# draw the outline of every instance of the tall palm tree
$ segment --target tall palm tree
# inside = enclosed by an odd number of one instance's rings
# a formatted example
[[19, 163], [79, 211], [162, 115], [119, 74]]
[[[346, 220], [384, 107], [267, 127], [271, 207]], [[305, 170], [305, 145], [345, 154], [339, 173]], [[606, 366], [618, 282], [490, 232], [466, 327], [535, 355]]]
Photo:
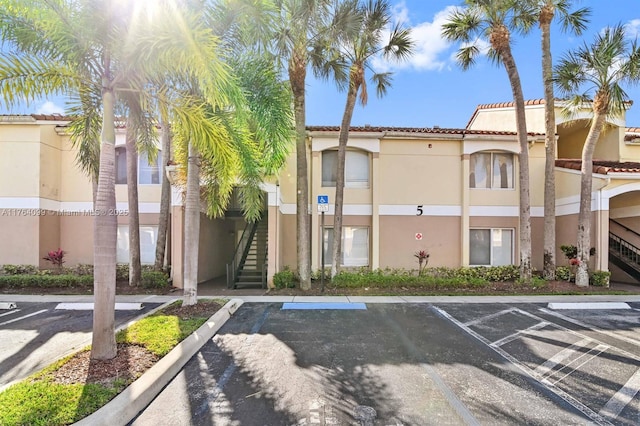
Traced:
[[343, 10], [338, 10], [337, 16], [350, 13], [357, 17], [355, 24], [343, 29], [339, 36], [340, 51], [349, 71], [346, 103], [340, 128], [337, 158], [336, 189], [333, 234], [333, 246], [331, 276], [334, 277], [340, 270], [342, 258], [342, 230], [344, 195], [346, 150], [351, 122], [356, 102], [358, 98], [363, 106], [367, 105], [368, 95], [365, 73], [368, 69], [373, 72], [371, 79], [376, 86], [378, 96], [383, 96], [391, 84], [391, 72], [378, 73], [371, 69], [371, 59], [381, 54], [385, 59], [400, 61], [408, 59], [412, 52], [413, 44], [409, 29], [404, 29], [397, 25], [389, 32], [388, 40], [384, 38], [392, 17], [391, 8], [387, 0], [371, 0], [361, 3], [357, 0], [344, 1], [340, 6]]
[[592, 190], [593, 156], [600, 135], [608, 116], [619, 116], [623, 114], [628, 104], [629, 99], [623, 88], [624, 85], [635, 85], [640, 83], [640, 48], [637, 43], [626, 36], [624, 27], [620, 25], [613, 27], [608, 27], [596, 35], [592, 44], [586, 44], [565, 54], [556, 67], [554, 80], [561, 93], [570, 98], [567, 102], [568, 112], [584, 106], [586, 102], [591, 102], [593, 114], [589, 130], [582, 151], [580, 203], [578, 223], [577, 250], [578, 268], [576, 274], [576, 285], [581, 286], [588, 286], [589, 282], [588, 264], [590, 253], [591, 207]]
[[490, 42], [489, 58], [503, 65], [507, 73], [514, 98], [517, 134], [520, 148], [519, 159], [519, 215], [520, 277], [525, 282], [530, 282], [532, 274], [531, 257], [530, 193], [529, 184], [529, 161], [524, 101], [521, 83], [516, 63], [511, 50], [511, 30], [515, 25], [517, 0], [466, 0], [467, 7], [455, 10], [448, 17], [448, 22], [444, 24], [442, 33], [447, 40], [464, 43], [457, 53], [457, 59], [462, 68], [466, 70], [475, 63], [475, 59], [482, 52], [476, 43], [478, 37], [486, 37]]
[[267, 58], [240, 55], [228, 62], [244, 95], [233, 100], [227, 108], [213, 108], [209, 105], [202, 105], [201, 113], [207, 115], [212, 137], [206, 140], [192, 138], [182, 125], [182, 117], [174, 117], [176, 148], [176, 160], [182, 164], [187, 164], [185, 211], [184, 305], [197, 303], [197, 276], [199, 225], [201, 208], [200, 203], [204, 201], [204, 209], [209, 217], [220, 217], [224, 214], [234, 187], [240, 187], [240, 198], [245, 218], [252, 222], [260, 219], [264, 205], [261, 185], [266, 177], [274, 175], [283, 165], [291, 149], [291, 125], [293, 121], [290, 102], [291, 95], [285, 83], [280, 80], [273, 61]]
[[156, 248], [154, 268], [157, 272], [164, 269], [166, 245], [167, 245], [167, 234], [169, 229], [171, 194], [171, 185], [165, 172], [165, 167], [172, 158], [171, 149], [171, 135], [168, 122], [163, 118], [160, 119], [161, 137], [161, 149], [163, 157], [163, 164], [159, 164], [161, 172], [161, 193], [160, 210], [158, 224], [158, 234]]
[[218, 60], [217, 41], [209, 31], [188, 15], [173, 2], [168, 2], [157, 9], [153, 19], [145, 19], [146, 14], [139, 12], [143, 4], [131, 2], [116, 4], [112, 1], [92, 0], [0, 0], [0, 36], [15, 46], [16, 52], [0, 58], [0, 94], [8, 105], [13, 105], [18, 94], [30, 100], [44, 95], [73, 93], [85, 99], [84, 92], [100, 93], [101, 125], [102, 123], [98, 181], [95, 204], [94, 247], [94, 294], [95, 302], [91, 357], [95, 359], [112, 359], [117, 353], [114, 330], [116, 241], [117, 217], [111, 213], [115, 210], [115, 118], [116, 94], [121, 91], [145, 92], [145, 87], [134, 87], [128, 77], [128, 69], [136, 69], [150, 75], [159, 71], [173, 70], [177, 74], [188, 74], [192, 79], [201, 83], [203, 92], [212, 104], [218, 104], [228, 80], [228, 73]]
[[541, 31], [542, 77], [544, 89], [545, 111], [545, 169], [544, 202], [543, 272], [544, 280], [555, 280], [556, 256], [556, 224], [555, 201], [555, 179], [556, 135], [555, 103], [553, 83], [553, 70], [551, 48], [551, 24], [556, 17], [560, 20], [562, 31], [569, 31], [573, 34], [580, 36], [585, 29], [591, 10], [587, 8], [580, 8], [574, 11], [570, 11], [572, 0], [529, 0], [518, 2], [521, 9], [520, 27], [526, 32], [537, 22]]
[[[245, 218], [250, 221], [259, 220], [264, 203], [261, 186], [266, 176], [272, 175], [281, 168], [290, 151], [292, 117], [290, 92], [279, 78], [273, 58], [262, 54], [264, 39], [273, 27], [270, 13], [274, 11], [266, 1], [225, 0], [216, 4], [208, 14], [207, 25], [217, 36], [226, 53], [226, 63], [239, 90], [226, 98], [226, 103], [208, 103], [195, 88], [189, 88], [182, 98], [198, 106], [197, 114], [206, 117], [210, 135], [208, 138], [194, 138], [190, 129], [183, 126], [190, 118], [174, 114], [174, 133], [176, 144], [176, 159], [187, 166], [185, 209], [184, 305], [197, 303], [197, 275], [200, 204], [203, 197], [207, 215], [214, 218], [223, 215], [234, 187], [240, 186], [240, 197]], [[256, 27], [262, 29], [257, 32], [253, 31]]]
[[[311, 287], [310, 274], [310, 226], [308, 210], [309, 198], [308, 169], [307, 165], [306, 107], [305, 86], [307, 70], [311, 63], [317, 64], [323, 57], [318, 57], [314, 51], [321, 39], [325, 39], [331, 28], [328, 24], [331, 14], [332, 0], [274, 0], [278, 13], [277, 28], [274, 41], [277, 54], [285, 60], [292, 92], [295, 122], [296, 158], [296, 172], [297, 194], [296, 198], [297, 268], [301, 288], [308, 291]], [[336, 79], [345, 78], [340, 76], [341, 68], [334, 68], [339, 73]], [[318, 68], [312, 67], [315, 72]], [[337, 21], [338, 26], [343, 25]]]
[[130, 92], [119, 93], [119, 100], [123, 105], [124, 113], [126, 117], [126, 135], [125, 139], [128, 206], [129, 250], [129, 286], [140, 286], [142, 277], [140, 238], [140, 222], [138, 188], [138, 179], [139, 173], [138, 166], [139, 152], [146, 156], [150, 165], [157, 157], [155, 120], [143, 109], [138, 96], [132, 96]]

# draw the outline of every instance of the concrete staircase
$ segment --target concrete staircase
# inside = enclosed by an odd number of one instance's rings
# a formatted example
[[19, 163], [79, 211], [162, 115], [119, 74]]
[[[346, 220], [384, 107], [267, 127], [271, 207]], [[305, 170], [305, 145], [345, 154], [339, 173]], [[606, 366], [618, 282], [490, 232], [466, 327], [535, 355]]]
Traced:
[[268, 237], [268, 225], [265, 217], [251, 227], [247, 244], [242, 253], [232, 281], [232, 288], [236, 289], [241, 288], [266, 288], [266, 277]]

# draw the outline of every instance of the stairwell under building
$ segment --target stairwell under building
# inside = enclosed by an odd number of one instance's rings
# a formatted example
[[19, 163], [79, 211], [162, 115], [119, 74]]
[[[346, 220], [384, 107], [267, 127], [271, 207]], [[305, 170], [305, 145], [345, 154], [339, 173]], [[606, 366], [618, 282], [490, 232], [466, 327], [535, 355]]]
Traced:
[[227, 264], [227, 288], [267, 288], [268, 232], [268, 227], [266, 215], [258, 221], [251, 223], [247, 223], [237, 244], [231, 262]]
[[[625, 235], [625, 239], [616, 232], [609, 231], [609, 262], [629, 277], [631, 282], [640, 285], [640, 248], [628, 240], [631, 239], [640, 239], [640, 234], [612, 219], [611, 222], [617, 225], [617, 229], [623, 228]], [[627, 234], [631, 237], [626, 237]]]

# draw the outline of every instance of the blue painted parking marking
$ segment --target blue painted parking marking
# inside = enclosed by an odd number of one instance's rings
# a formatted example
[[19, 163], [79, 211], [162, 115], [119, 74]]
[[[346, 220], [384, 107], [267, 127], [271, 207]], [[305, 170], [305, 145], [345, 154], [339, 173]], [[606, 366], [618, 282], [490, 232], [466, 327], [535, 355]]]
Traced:
[[321, 302], [317, 303], [309, 302], [287, 302], [283, 303], [282, 310], [367, 310], [365, 303], [345, 303], [339, 302], [335, 303], [327, 302]]

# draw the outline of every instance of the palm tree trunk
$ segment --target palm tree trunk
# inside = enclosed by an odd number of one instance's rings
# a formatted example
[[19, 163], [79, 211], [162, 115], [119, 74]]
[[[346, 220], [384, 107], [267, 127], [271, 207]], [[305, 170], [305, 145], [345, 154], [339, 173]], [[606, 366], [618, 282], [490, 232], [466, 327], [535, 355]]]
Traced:
[[523, 91], [522, 93], [521, 83], [515, 61], [511, 53], [509, 45], [501, 51], [503, 62], [507, 72], [513, 93], [515, 106], [517, 130], [517, 135], [520, 147], [519, 162], [519, 186], [520, 191], [519, 204], [519, 226], [520, 236], [519, 240], [520, 252], [520, 279], [526, 283], [530, 283], [532, 275], [531, 258], [531, 245], [530, 201], [529, 178], [529, 166], [528, 145], [526, 124]]
[[171, 145], [170, 130], [167, 122], [161, 122], [162, 131], [161, 135], [162, 145], [162, 156], [164, 164], [160, 165], [161, 169], [162, 182], [160, 210], [159, 220], [154, 269], [158, 271], [163, 270], [165, 258], [165, 252], [167, 241], [167, 234], [169, 226], [171, 195], [171, 186], [166, 174], [164, 166], [171, 160]]
[[307, 169], [307, 164], [305, 100], [306, 61], [303, 53], [294, 52], [289, 68], [290, 82], [293, 94], [296, 138], [296, 167], [297, 171], [296, 178], [297, 189], [296, 204], [297, 211], [296, 220], [297, 242], [297, 270], [302, 291], [311, 289], [310, 272], [310, 231], [308, 209], [309, 197]]
[[556, 256], [556, 224], [555, 201], [555, 159], [556, 153], [555, 106], [552, 75], [552, 61], [550, 37], [550, 24], [554, 14], [545, 15], [545, 19], [541, 19], [542, 47], [542, 63], [545, 105], [545, 174], [544, 197], [544, 222], [543, 253], [543, 276], [545, 280], [555, 280]]
[[103, 90], [103, 120], [98, 187], [96, 197], [94, 227], [94, 304], [91, 358], [103, 360], [115, 358], [117, 351], [115, 337], [115, 303], [116, 269], [117, 217], [114, 213], [116, 205], [115, 200], [115, 133], [114, 114], [115, 96], [108, 77], [104, 76], [102, 80]]
[[345, 177], [345, 169], [346, 149], [349, 135], [349, 131], [353, 113], [355, 106], [359, 85], [350, 78], [349, 87], [345, 108], [341, 124], [337, 157], [336, 191], [335, 200], [335, 206], [333, 232], [333, 246], [331, 276], [333, 279], [340, 271], [342, 256], [342, 234], [343, 212], [344, 197]]
[[187, 182], [185, 208], [184, 231], [184, 289], [183, 306], [189, 305], [193, 305], [197, 303], [197, 290], [198, 268], [199, 244], [200, 212], [200, 190], [199, 167], [199, 160], [197, 151], [191, 142], [189, 144], [188, 159]]
[[139, 286], [141, 281], [141, 266], [140, 243], [140, 226], [138, 202], [138, 155], [135, 136], [134, 126], [129, 122], [126, 132], [126, 153], [127, 183], [129, 214], [128, 213], [129, 226], [129, 286]]
[[594, 101], [594, 117], [582, 151], [581, 178], [580, 201], [580, 207], [578, 221], [577, 250], [578, 267], [576, 273], [576, 285], [582, 287], [587, 287], [589, 284], [588, 264], [590, 256], [591, 211], [593, 162], [593, 156], [599, 136], [606, 118], [606, 113], [598, 111], [596, 106], [598, 95]]

